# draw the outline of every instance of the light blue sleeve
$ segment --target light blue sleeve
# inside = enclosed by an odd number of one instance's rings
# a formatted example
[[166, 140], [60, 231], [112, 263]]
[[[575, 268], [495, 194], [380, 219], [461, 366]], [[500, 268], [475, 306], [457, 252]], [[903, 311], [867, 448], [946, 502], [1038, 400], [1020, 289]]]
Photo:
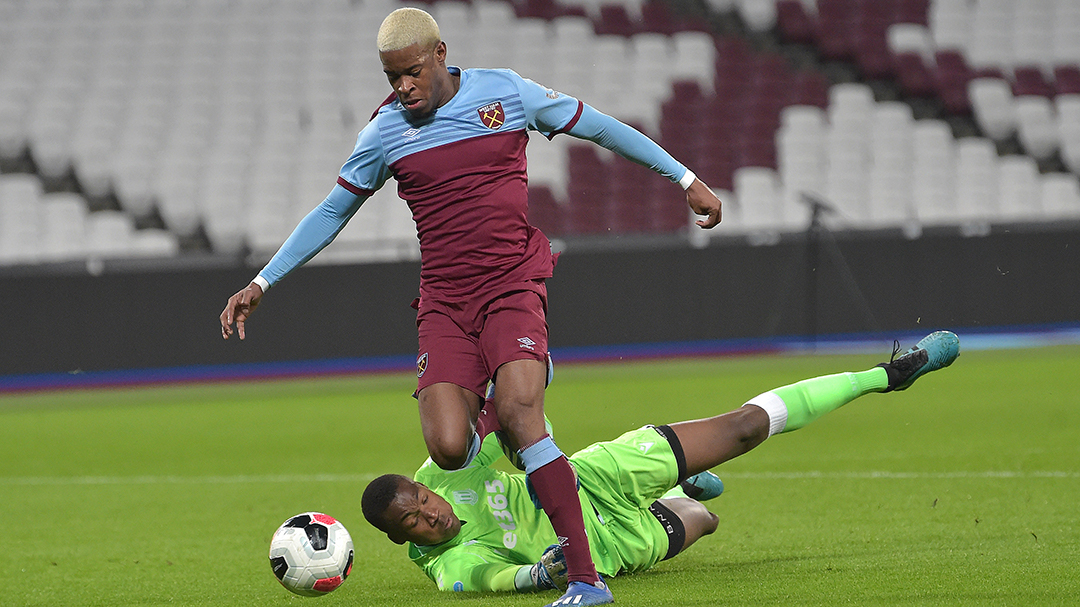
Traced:
[[265, 267], [258, 274], [272, 286], [292, 271], [307, 262], [332, 241], [369, 196], [360, 196], [349, 191], [337, 184], [326, 199], [301, 220], [292, 233]]
[[358, 135], [354, 150], [341, 169], [336, 186], [325, 199], [300, 222], [286, 241], [259, 274], [265, 280], [272, 286], [313, 257], [333, 240], [367, 199], [387, 181], [391, 174], [385, 160], [378, 127], [378, 119], [373, 119]]
[[581, 102], [575, 98], [545, 87], [531, 80], [523, 78], [509, 70], [505, 70], [510, 73], [517, 88], [526, 113], [527, 128], [539, 132], [549, 138], [560, 132], [568, 125], [573, 123], [578, 114]]
[[647, 136], [634, 128], [583, 103], [580, 118], [565, 131], [575, 137], [591, 141], [628, 159], [663, 175], [673, 182], [678, 182], [686, 173], [688, 169], [674, 158], [669, 153]]
[[575, 137], [591, 141], [628, 159], [660, 173], [673, 182], [677, 182], [686, 174], [687, 168], [672, 157], [669, 153], [647, 136], [628, 125], [572, 97], [544, 87], [530, 80], [517, 77], [519, 92], [525, 108], [529, 128], [533, 129], [550, 138], [559, 133], [566, 133]]
[[352, 153], [340, 170], [338, 183], [355, 194], [368, 196], [380, 189], [391, 176], [391, 172], [386, 161], [379, 130], [380, 115], [377, 115], [358, 135], [356, 144]]

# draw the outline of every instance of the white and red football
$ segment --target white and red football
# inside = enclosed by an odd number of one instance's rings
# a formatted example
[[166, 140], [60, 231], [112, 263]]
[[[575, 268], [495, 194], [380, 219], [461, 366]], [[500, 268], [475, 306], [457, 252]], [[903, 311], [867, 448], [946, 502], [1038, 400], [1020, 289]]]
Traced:
[[316, 512], [309, 512], [293, 516], [281, 525], [274, 534], [270, 544], [269, 559], [273, 573], [282, 585], [291, 592], [304, 596], [318, 596], [327, 594], [340, 586], [351, 572], [354, 556], [354, 549], [351, 536], [342, 524], [331, 516]]

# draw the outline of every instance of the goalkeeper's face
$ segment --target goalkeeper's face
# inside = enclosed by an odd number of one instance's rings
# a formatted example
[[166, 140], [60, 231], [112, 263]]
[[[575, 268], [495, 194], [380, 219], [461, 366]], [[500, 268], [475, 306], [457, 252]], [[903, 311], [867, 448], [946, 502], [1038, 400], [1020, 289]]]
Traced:
[[439, 544], [451, 539], [459, 533], [462, 524], [447, 501], [422, 484], [410, 481], [399, 485], [395, 499], [391, 502], [384, 514], [388, 537], [397, 544], [411, 542], [420, 546], [427, 546]]

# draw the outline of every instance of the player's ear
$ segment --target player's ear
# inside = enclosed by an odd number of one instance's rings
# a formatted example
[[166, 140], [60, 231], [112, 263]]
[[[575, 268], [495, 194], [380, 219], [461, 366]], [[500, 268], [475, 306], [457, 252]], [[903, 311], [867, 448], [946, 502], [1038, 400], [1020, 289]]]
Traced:
[[441, 64], [445, 63], [447, 52], [447, 48], [445, 42], [440, 40], [436, 45], [434, 49], [434, 57], [436, 62]]

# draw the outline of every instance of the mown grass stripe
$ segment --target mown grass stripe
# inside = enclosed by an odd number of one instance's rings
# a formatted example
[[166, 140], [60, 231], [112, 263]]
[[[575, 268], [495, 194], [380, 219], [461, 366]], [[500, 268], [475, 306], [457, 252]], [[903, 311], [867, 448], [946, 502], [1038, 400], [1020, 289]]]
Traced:
[[[49, 485], [146, 485], [169, 484], [238, 484], [324, 482], [351, 482], [366, 483], [378, 476], [372, 473], [362, 474], [273, 475], [193, 476], [130, 476], [26, 477], [14, 477], [0, 478], [0, 485], [16, 486]], [[725, 479], [760, 480], [833, 480], [890, 479], [900, 480], [915, 479], [1080, 479], [1080, 471], [958, 471], [936, 472], [860, 471], [743, 472], [736, 472], [720, 474]]]

